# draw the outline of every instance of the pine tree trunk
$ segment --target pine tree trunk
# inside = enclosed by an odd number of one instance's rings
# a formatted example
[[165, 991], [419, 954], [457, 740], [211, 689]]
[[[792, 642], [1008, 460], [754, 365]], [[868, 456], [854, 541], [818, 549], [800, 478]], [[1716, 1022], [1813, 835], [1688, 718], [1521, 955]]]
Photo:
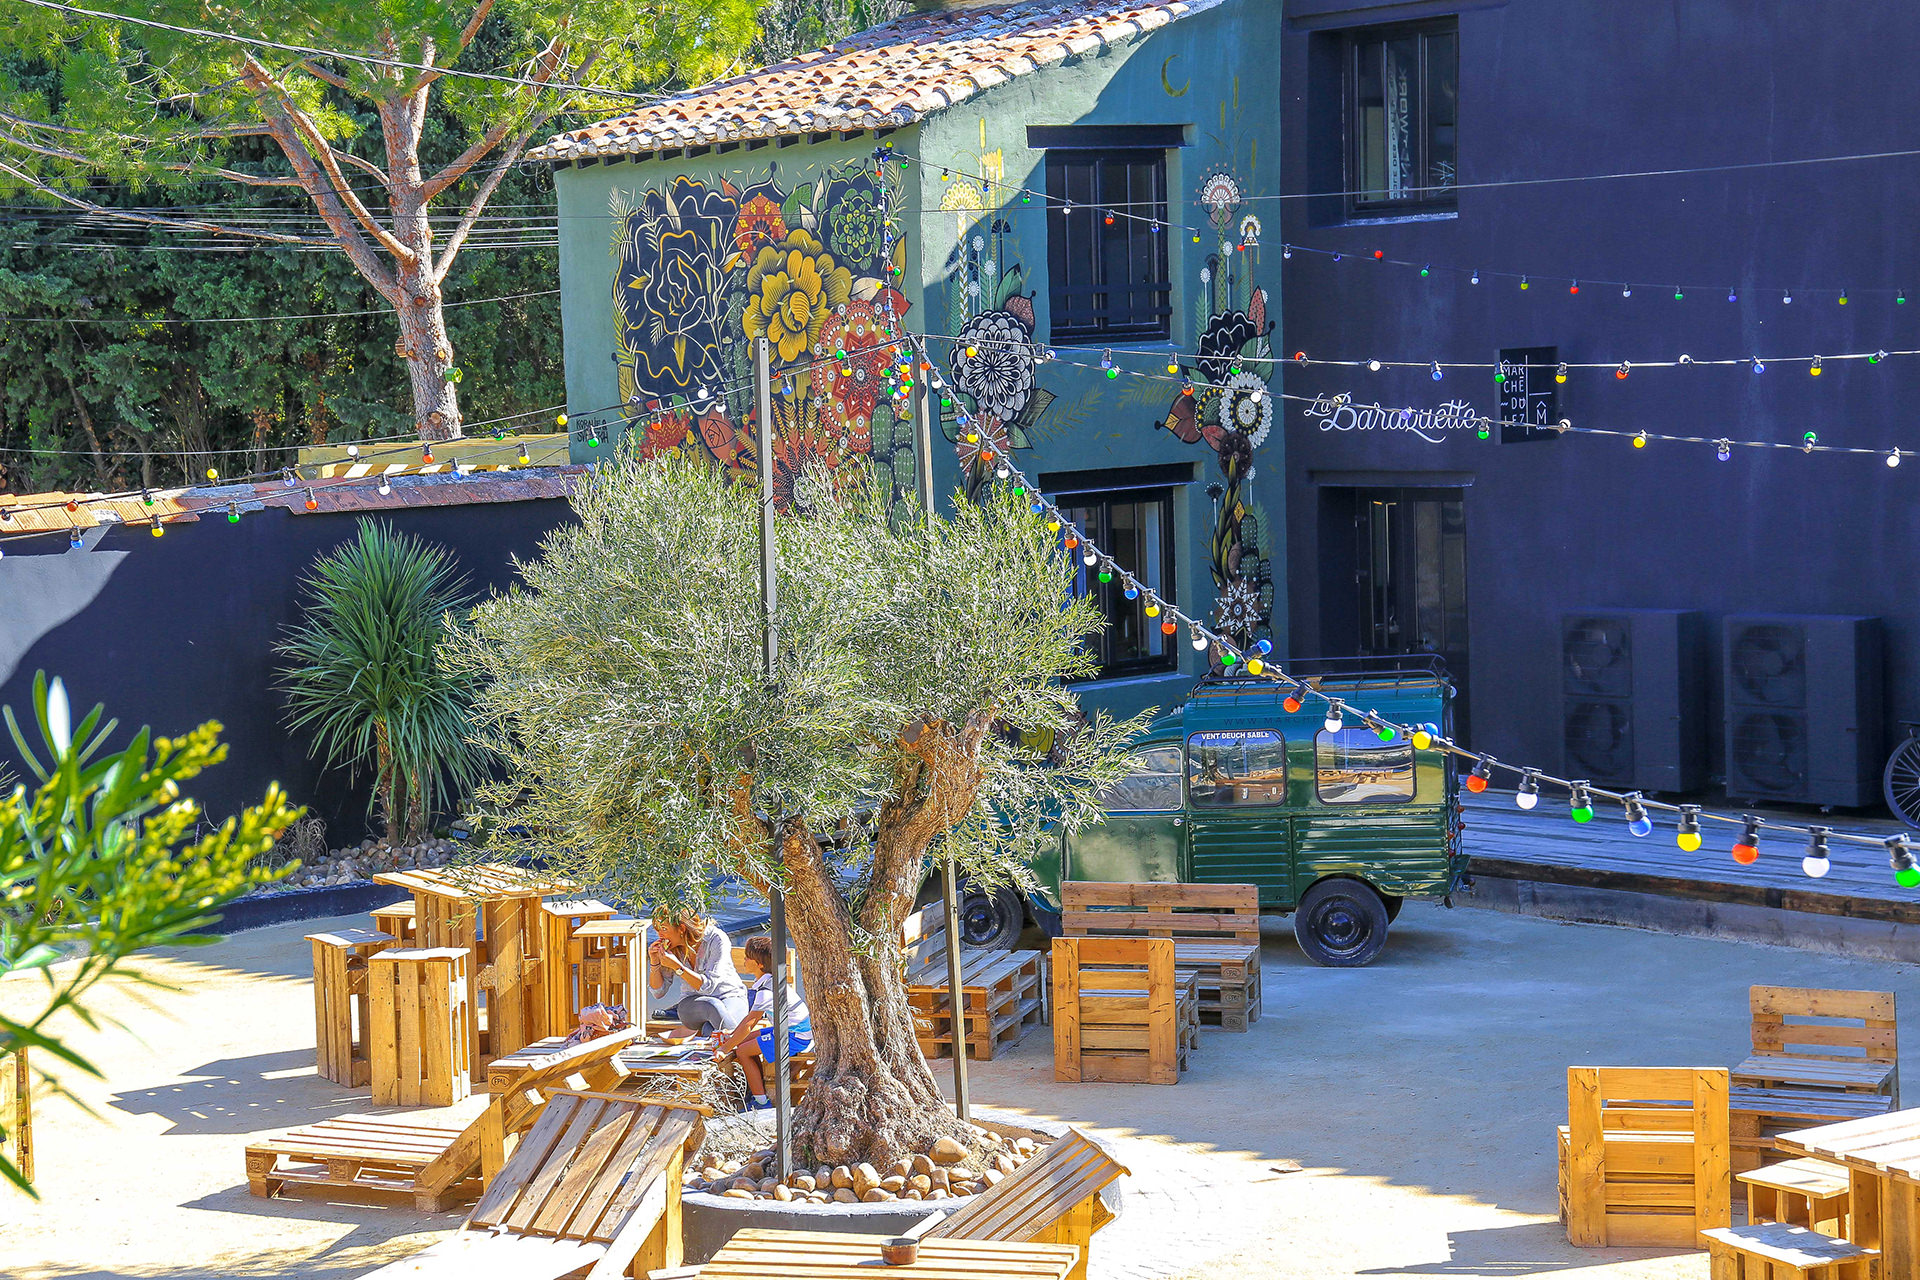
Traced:
[[456, 386], [447, 376], [453, 365], [453, 350], [446, 330], [440, 285], [424, 271], [403, 268], [399, 273], [402, 300], [397, 312], [401, 334], [395, 352], [407, 362], [417, 430], [422, 441], [456, 440], [462, 433]]
[[851, 946], [847, 910], [810, 835], [792, 834], [784, 850], [789, 879], [786, 902], [789, 932], [799, 957], [814, 1033], [815, 1072], [809, 1090], [794, 1112], [793, 1149], [798, 1163], [835, 1165], [868, 1162], [883, 1170], [903, 1157], [926, 1152], [941, 1136], [952, 1136], [971, 1148], [975, 1139], [944, 1100], [918, 1045], [905, 990], [898, 929], [877, 936], [872, 954], [856, 954]]

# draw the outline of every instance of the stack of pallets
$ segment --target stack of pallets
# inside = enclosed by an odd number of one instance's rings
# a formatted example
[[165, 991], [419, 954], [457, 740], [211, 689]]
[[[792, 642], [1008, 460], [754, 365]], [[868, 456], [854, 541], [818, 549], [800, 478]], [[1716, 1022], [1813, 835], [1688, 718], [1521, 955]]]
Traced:
[[1063, 934], [1070, 937], [1157, 937], [1174, 939], [1178, 970], [1198, 978], [1202, 1023], [1243, 1032], [1261, 1016], [1261, 979], [1258, 887], [1250, 885], [1070, 881], [1062, 884]]
[[[1033, 1028], [1047, 1022], [1045, 959], [1044, 953], [1016, 951], [963, 951], [961, 975], [966, 1047], [970, 1059], [986, 1060], [1020, 1042]], [[930, 1059], [951, 1056], [954, 1036], [949, 989], [944, 908], [936, 902], [912, 914], [902, 928], [907, 990], [922, 1053]]]

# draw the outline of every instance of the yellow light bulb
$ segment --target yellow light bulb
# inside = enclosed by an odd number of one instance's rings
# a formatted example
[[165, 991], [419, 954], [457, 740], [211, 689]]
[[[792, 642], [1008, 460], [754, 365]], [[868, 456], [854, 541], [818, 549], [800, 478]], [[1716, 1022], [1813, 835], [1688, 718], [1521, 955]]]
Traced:
[[1702, 839], [1700, 834], [1692, 832], [1682, 832], [1676, 838], [1677, 846], [1684, 851], [1691, 852], [1697, 851], [1701, 847]]
[[1254, 658], [1249, 658], [1246, 662], [1246, 666], [1249, 673], [1258, 676], [1264, 671], [1264, 665], [1260, 659]]
[[1061, 526], [1058, 521], [1049, 521], [1048, 526], [1049, 530], [1056, 533], [1060, 530]]
[[1411, 735], [1412, 745], [1419, 750], [1426, 750], [1432, 745], [1432, 736], [1422, 729], [1416, 729]]
[[563, 412], [556, 416], [556, 425], [563, 428], [567, 426], [568, 422], [568, 415]]
[[1145, 609], [1146, 616], [1151, 617], [1155, 617], [1159, 615], [1161, 611], [1157, 604], [1148, 604]]

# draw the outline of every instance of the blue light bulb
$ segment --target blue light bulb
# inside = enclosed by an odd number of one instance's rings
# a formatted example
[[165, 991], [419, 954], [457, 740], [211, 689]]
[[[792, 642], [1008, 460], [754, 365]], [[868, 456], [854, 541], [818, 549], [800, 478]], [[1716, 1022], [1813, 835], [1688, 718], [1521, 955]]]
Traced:
[[1628, 829], [1634, 836], [1643, 837], [1651, 833], [1653, 825], [1651, 819], [1643, 814], [1631, 820], [1628, 824]]

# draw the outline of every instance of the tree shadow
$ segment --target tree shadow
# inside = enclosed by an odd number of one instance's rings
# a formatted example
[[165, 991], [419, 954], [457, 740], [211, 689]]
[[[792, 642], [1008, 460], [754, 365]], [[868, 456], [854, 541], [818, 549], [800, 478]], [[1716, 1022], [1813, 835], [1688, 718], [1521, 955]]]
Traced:
[[288, 1129], [351, 1111], [371, 1109], [365, 1092], [349, 1092], [313, 1074], [314, 1050], [305, 1048], [211, 1061], [189, 1070], [183, 1079], [151, 1088], [112, 1094], [109, 1105], [128, 1114], [161, 1116], [173, 1122], [169, 1133], [212, 1134], [252, 1134], [267, 1129]]
[[1576, 1250], [1566, 1242], [1564, 1226], [1557, 1221], [1448, 1232], [1448, 1259], [1400, 1267], [1371, 1268], [1357, 1274], [1372, 1276], [1458, 1276], [1488, 1278], [1527, 1276], [1611, 1266], [1621, 1262], [1683, 1256], [1688, 1251], [1647, 1249]]

